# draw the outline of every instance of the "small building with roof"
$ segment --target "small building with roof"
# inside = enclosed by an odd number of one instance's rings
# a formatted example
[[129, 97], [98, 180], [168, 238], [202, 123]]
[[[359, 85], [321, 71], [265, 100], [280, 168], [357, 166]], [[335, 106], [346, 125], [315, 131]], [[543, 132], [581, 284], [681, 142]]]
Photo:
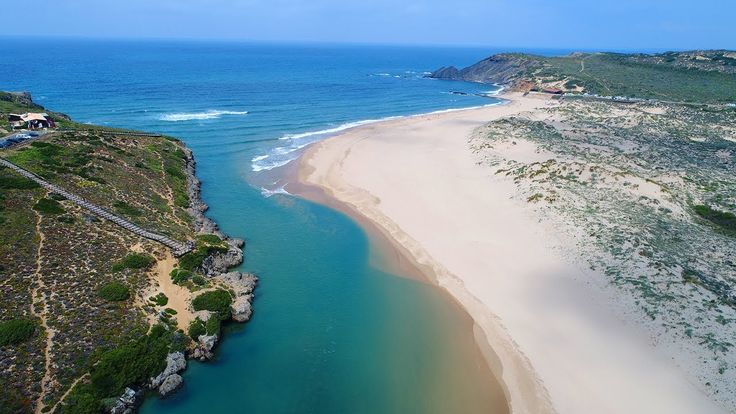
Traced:
[[54, 120], [46, 113], [29, 113], [22, 114], [8, 114], [8, 121], [13, 129], [26, 127], [28, 129], [32, 130], [44, 128], [56, 128]]

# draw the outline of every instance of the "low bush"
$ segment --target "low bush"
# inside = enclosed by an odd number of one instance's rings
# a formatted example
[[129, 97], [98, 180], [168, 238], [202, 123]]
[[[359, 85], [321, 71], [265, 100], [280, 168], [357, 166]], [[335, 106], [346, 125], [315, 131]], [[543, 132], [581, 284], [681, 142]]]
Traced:
[[207, 335], [220, 335], [221, 320], [215, 317], [210, 317], [206, 322], [205, 324]]
[[69, 214], [65, 214], [57, 217], [57, 221], [67, 224], [71, 224], [75, 222], [75, 217]]
[[41, 186], [33, 181], [24, 177], [19, 175], [11, 174], [9, 169], [2, 167], [0, 170], [0, 189], [33, 189], [38, 188]]
[[115, 271], [120, 271], [127, 268], [134, 269], [146, 269], [152, 266], [157, 260], [152, 256], [147, 254], [137, 253], [129, 253], [122, 259], [118, 262], [113, 265], [112, 270]]
[[128, 287], [122, 283], [117, 281], [113, 281], [106, 284], [98, 291], [98, 295], [104, 299], [108, 301], [122, 301], [127, 300], [130, 296], [130, 292]]
[[87, 392], [98, 399], [120, 395], [125, 387], [143, 384], [151, 378], [159, 374], [166, 366], [166, 358], [171, 347], [171, 339], [172, 333], [168, 331], [162, 325], [157, 325], [152, 328], [150, 333], [120, 346], [103, 353], [97, 364], [93, 365], [90, 371], [90, 386]]
[[192, 277], [192, 281], [195, 285], [199, 286], [203, 286], [207, 284], [207, 280], [203, 277], [200, 275], [195, 275]]
[[161, 292], [156, 295], [149, 298], [149, 300], [155, 303], [156, 305], [160, 306], [164, 306], [169, 303], [168, 302], [168, 297], [162, 292]]
[[37, 202], [32, 208], [42, 214], [56, 215], [65, 213], [64, 209], [58, 201], [52, 199], [46, 198], [40, 198]]
[[736, 216], [732, 213], [719, 211], [705, 205], [694, 205], [694, 211], [701, 217], [716, 225], [729, 234], [736, 235]]
[[30, 338], [34, 334], [36, 326], [34, 322], [28, 319], [19, 318], [1, 322], [0, 323], [0, 347], [3, 346], [11, 345], [20, 343]]
[[229, 319], [231, 315], [230, 307], [232, 303], [232, 295], [227, 291], [220, 289], [216, 290], [205, 292], [195, 297], [192, 303], [193, 308], [195, 311], [206, 310], [217, 313], [219, 318], [223, 320]]
[[127, 203], [123, 201], [114, 201], [113, 206], [118, 213], [131, 217], [135, 217], [140, 216], [143, 214], [141, 210], [131, 206]]
[[188, 329], [188, 334], [192, 339], [197, 340], [199, 336], [206, 334], [207, 330], [204, 322], [201, 319], [197, 318], [191, 322]]
[[216, 245], [212, 245], [206, 242], [203, 242], [200, 238], [203, 236], [198, 236], [198, 247], [194, 250], [182, 256], [179, 260], [179, 267], [183, 269], [192, 271], [201, 267], [204, 260], [210, 255], [214, 253], [224, 253], [228, 251], [228, 246], [220, 240], [220, 242]]
[[192, 271], [175, 268], [170, 273], [172, 280], [175, 284], [181, 284], [185, 282], [190, 279], [193, 275]]

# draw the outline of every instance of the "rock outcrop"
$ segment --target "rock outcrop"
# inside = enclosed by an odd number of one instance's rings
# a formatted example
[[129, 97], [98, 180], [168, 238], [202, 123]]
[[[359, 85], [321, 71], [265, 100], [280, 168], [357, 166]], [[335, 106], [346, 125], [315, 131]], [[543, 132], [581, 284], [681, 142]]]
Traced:
[[219, 229], [216, 223], [204, 215], [209, 207], [201, 198], [201, 183], [195, 174], [196, 164], [191, 150], [185, 149], [185, 168], [187, 179], [187, 191], [189, 198], [189, 205], [188, 210], [194, 220], [193, 224], [195, 232], [202, 233], [216, 234], [223, 239], [227, 238]]
[[253, 290], [255, 289], [258, 279], [255, 275], [249, 273], [235, 272], [229, 272], [215, 277], [227, 284], [235, 293], [235, 298], [231, 307], [232, 319], [237, 322], [245, 322], [249, 320], [252, 314], [252, 310]]
[[116, 400], [114, 405], [110, 409], [110, 414], [131, 414], [135, 412], [137, 408], [141, 401], [143, 394], [142, 390], [137, 391], [131, 388], [126, 387], [122, 395]]
[[178, 374], [173, 374], [168, 376], [158, 388], [159, 394], [163, 397], [167, 396], [176, 390], [182, 385], [183, 381], [182, 377]]
[[[187, 361], [182, 352], [171, 352], [166, 358], [166, 368], [159, 374], [155, 378], [151, 378], [150, 387], [153, 389], [158, 388], [162, 397], [165, 393], [161, 391], [161, 386], [166, 382], [169, 377], [176, 376], [181, 380], [181, 378], [178, 374], [186, 369], [187, 365]], [[170, 390], [166, 393], [173, 391], [174, 390]]]
[[473, 82], [507, 84], [511, 83], [529, 71], [541, 67], [540, 61], [532, 56], [519, 54], [498, 54], [489, 57], [477, 63], [462, 69], [458, 69], [453, 66], [443, 67], [430, 74], [429, 77], [438, 79], [459, 80]]
[[228, 245], [228, 249], [227, 252], [221, 253], [214, 253], [207, 257], [203, 262], [201, 267], [206, 276], [215, 276], [226, 272], [231, 268], [240, 265], [243, 261], [243, 254], [242, 247], [244, 244], [243, 240], [234, 238], [232, 239], [222, 236]]
[[200, 335], [197, 339], [197, 344], [192, 355], [196, 359], [203, 361], [211, 359], [214, 356], [212, 351], [217, 343], [219, 338], [217, 334], [212, 335]]

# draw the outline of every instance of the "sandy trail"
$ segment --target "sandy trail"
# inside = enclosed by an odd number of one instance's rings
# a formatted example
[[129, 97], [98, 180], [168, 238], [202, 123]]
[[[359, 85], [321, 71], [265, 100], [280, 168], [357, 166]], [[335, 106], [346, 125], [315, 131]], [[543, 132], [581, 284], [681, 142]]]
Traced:
[[503, 379], [513, 413], [720, 413], [725, 411], [710, 401], [667, 356], [651, 345], [648, 335], [616, 314], [616, 293], [606, 287], [604, 276], [572, 264], [561, 252], [573, 250], [572, 243], [543, 223], [528, 206], [513, 200], [515, 185], [507, 179], [493, 176], [490, 168], [478, 165], [466, 142], [474, 130], [490, 120], [555, 104], [553, 101], [508, 94], [511, 104], [463, 111], [404, 118], [360, 127], [312, 146], [301, 158], [300, 184], [317, 187], [358, 215], [372, 222], [433, 279], [460, 301], [477, 323], [476, 335], [484, 345], [491, 368]]

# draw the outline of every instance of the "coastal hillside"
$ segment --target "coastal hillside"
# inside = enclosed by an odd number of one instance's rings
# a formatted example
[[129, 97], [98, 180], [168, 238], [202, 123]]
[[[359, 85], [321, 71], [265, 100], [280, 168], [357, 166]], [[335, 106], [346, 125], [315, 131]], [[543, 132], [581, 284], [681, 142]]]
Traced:
[[574, 93], [683, 102], [726, 103], [736, 103], [736, 52], [723, 50], [672, 52], [656, 54], [585, 53], [574, 53], [566, 56], [550, 57], [517, 53], [507, 53], [494, 55], [466, 68], [460, 69], [451, 66], [438, 69], [429, 76], [434, 78], [489, 83], [507, 84], [518, 90], [543, 89]]
[[[151, 134], [77, 124], [64, 115], [48, 111], [33, 102], [28, 94], [0, 94], [0, 119], [6, 120], [9, 113], [46, 112], [60, 129], [38, 132], [0, 151], [0, 275], [0, 413], [60, 412], [69, 413], [134, 410], [146, 389], [156, 389], [164, 396], [181, 385], [180, 371], [186, 366], [185, 355], [202, 359], [210, 358], [224, 320], [248, 320], [255, 276], [227, 271], [242, 261], [242, 241], [225, 237], [202, 213], [207, 208], [199, 199], [199, 183], [194, 175], [194, 162], [191, 152], [177, 139]], [[0, 129], [10, 129], [7, 121]]]

